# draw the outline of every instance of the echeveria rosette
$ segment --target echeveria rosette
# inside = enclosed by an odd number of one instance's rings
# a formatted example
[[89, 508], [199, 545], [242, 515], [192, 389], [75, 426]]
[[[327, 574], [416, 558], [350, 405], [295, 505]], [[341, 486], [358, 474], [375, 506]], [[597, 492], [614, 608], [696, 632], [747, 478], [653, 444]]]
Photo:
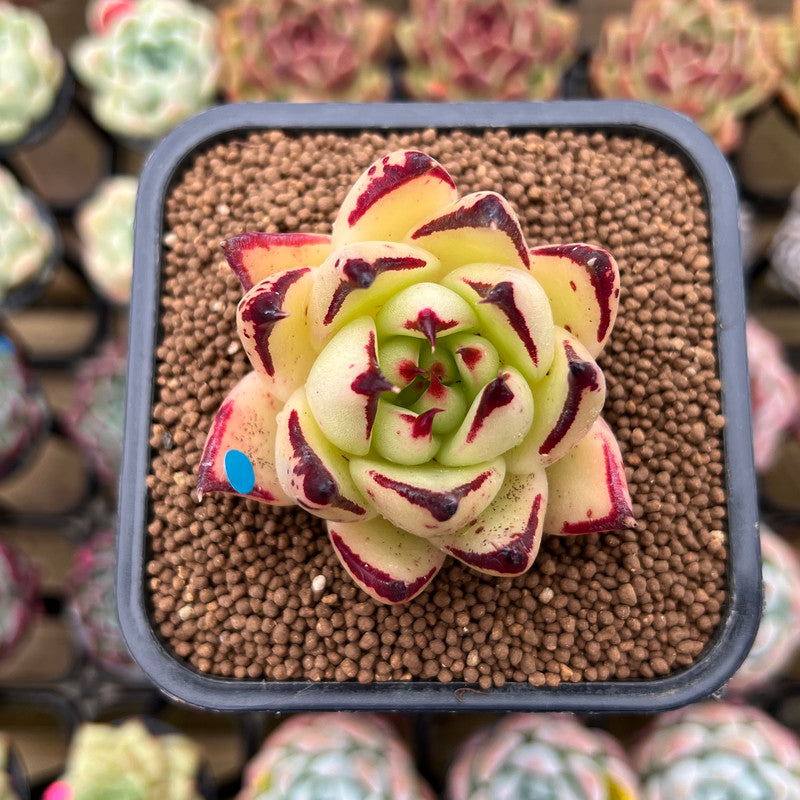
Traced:
[[405, 88], [414, 98], [436, 100], [494, 99], [499, 100], [530, 99], [550, 99], [557, 93], [563, 73], [576, 56], [578, 17], [548, 0], [411, 0], [411, 14], [397, 23], [396, 38], [407, 60], [404, 76]]
[[13, 143], [23, 138], [35, 123], [45, 117], [52, 108], [64, 75], [64, 60], [60, 53], [53, 45], [45, 22], [36, 12], [16, 7], [6, 2], [0, 2], [0, 120], [0, 145]]
[[794, 655], [800, 651], [800, 592], [796, 591], [800, 583], [800, 553], [786, 541], [762, 523], [760, 532], [764, 605], [756, 638], [746, 659], [728, 684], [728, 691], [734, 693], [745, 693], [754, 691], [767, 684], [789, 666]]
[[231, 390], [212, 423], [198, 473], [198, 492], [231, 492], [282, 506], [296, 503], [326, 521], [332, 545], [345, 568], [360, 586], [381, 602], [406, 602], [428, 586], [448, 554], [477, 570], [499, 576], [522, 575], [533, 563], [544, 531], [555, 534], [592, 533], [635, 526], [620, 451], [614, 435], [599, 415], [605, 399], [605, 381], [595, 360], [611, 333], [618, 307], [619, 271], [612, 256], [585, 243], [528, 248], [515, 211], [502, 196], [485, 190], [459, 198], [453, 179], [438, 162], [418, 151], [397, 151], [381, 158], [362, 174], [343, 202], [330, 235], [245, 233], [223, 242], [228, 261], [246, 291], [236, 311], [239, 336], [254, 369]]
[[190, 738], [176, 733], [153, 735], [140, 719], [131, 719], [119, 725], [92, 723], [82, 723], [72, 739], [63, 776], [44, 791], [43, 800], [164, 800], [203, 800], [197, 788], [197, 777], [201, 764], [200, 749]]
[[642, 736], [632, 752], [632, 760], [640, 776], [643, 800], [672, 800], [676, 798], [712, 798], [716, 800], [774, 800], [800, 797], [800, 744], [794, 733], [779, 724], [759, 709], [744, 705], [709, 701], [660, 715]]
[[233, 0], [219, 9], [219, 47], [222, 63], [220, 83], [228, 101], [292, 100], [296, 101], [325, 100], [386, 100], [390, 91], [390, 82], [384, 62], [392, 28], [392, 16], [387, 10], [366, 5], [362, 0], [268, 0]]
[[89, 199], [81, 205], [76, 215], [75, 224], [81, 243], [84, 267], [93, 285], [112, 302], [119, 304], [127, 304], [130, 298], [133, 261], [133, 223], [138, 181], [134, 176], [118, 175], [105, 179]]
[[324, 713], [297, 715], [279, 725], [267, 738], [258, 753], [246, 766], [242, 789], [235, 800], [304, 800], [308, 798], [335, 798], [344, 800], [433, 800], [434, 794], [417, 773], [408, 750], [387, 722], [374, 714]]
[[24, 285], [42, 272], [52, 257], [56, 244], [56, 236], [51, 226], [41, 214], [34, 200], [20, 185], [9, 171], [0, 166], [0, 240], [2, 244], [0, 251], [0, 304], [4, 301], [9, 292]]
[[778, 73], [766, 50], [761, 22], [745, 3], [725, 0], [635, 0], [629, 15], [609, 17], [604, 23], [599, 44], [590, 61], [590, 75], [597, 90], [605, 97], [641, 100], [658, 104], [690, 116], [708, 133], [724, 153], [737, 147], [741, 133], [741, 117], [769, 98], [776, 87]]
[[778, 67], [780, 74], [778, 90], [780, 97], [786, 108], [800, 120], [800, 0], [794, 0], [791, 13], [773, 18], [765, 23], [765, 36], [768, 50]]
[[608, 733], [586, 727], [570, 714], [513, 714], [473, 734], [458, 751], [447, 775], [447, 800], [516, 800], [520, 798], [535, 798], [539, 800], [636, 800], [640, 797], [637, 778], [619, 743]]
[[219, 63], [215, 42], [216, 32], [215, 18], [209, 10], [186, 0], [141, 0], [120, 7], [117, 13], [109, 18], [105, 28], [76, 42], [70, 54], [70, 62], [80, 80], [92, 90], [91, 108], [95, 118], [110, 132], [133, 138], [152, 138], [160, 136], [210, 104], [216, 93]]
[[0, 540], [0, 660], [14, 649], [32, 621], [39, 612], [38, 598], [39, 582], [38, 573], [24, 556], [4, 542]]

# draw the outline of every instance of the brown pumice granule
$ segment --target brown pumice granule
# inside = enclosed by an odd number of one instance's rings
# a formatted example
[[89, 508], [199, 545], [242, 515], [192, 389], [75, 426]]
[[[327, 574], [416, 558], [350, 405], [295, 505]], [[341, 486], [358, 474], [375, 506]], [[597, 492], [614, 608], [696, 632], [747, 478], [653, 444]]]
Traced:
[[[430, 130], [387, 135], [377, 133], [296, 135], [271, 130], [215, 144], [195, 157], [168, 195], [165, 223], [160, 343], [157, 352], [157, 388], [151, 435], [149, 591], [154, 625], [173, 652], [202, 672], [243, 680], [381, 681], [398, 680], [466, 681], [486, 690], [509, 682], [553, 686], [558, 683], [660, 677], [693, 663], [716, 631], [725, 600], [726, 516], [719, 394], [707, 205], [702, 189], [680, 158], [656, 140], [575, 131], [443, 133]], [[461, 191], [495, 190], [506, 196], [517, 210], [530, 245], [581, 240], [608, 248], [619, 262], [622, 281], [621, 305], [615, 330], [600, 363], [607, 379], [606, 419], [618, 435], [639, 530], [569, 538], [546, 537], [531, 571], [514, 580], [481, 576], [450, 559], [424, 594], [406, 606], [380, 606], [354, 585], [334, 556], [323, 523], [298, 508], [284, 509], [223, 495], [196, 496], [196, 470], [214, 414], [228, 391], [250, 368], [236, 334], [235, 312], [242, 290], [224, 260], [218, 241], [245, 230], [329, 232], [335, 213], [354, 180], [375, 158], [397, 148], [420, 148], [443, 163]]]

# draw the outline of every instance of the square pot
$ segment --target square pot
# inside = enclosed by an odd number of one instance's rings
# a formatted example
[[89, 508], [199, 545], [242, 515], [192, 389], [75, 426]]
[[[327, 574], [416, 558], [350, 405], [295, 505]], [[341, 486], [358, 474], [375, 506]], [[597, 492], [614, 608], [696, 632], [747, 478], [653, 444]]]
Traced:
[[[549, 103], [401, 104], [342, 105], [244, 104], [211, 109], [169, 134], [149, 158], [141, 178], [137, 207], [125, 438], [119, 509], [118, 605], [123, 631], [133, 656], [161, 690], [190, 704], [222, 710], [568, 710], [586, 712], [651, 712], [688, 703], [718, 690], [745, 657], [757, 629], [760, 605], [760, 571], [735, 186], [727, 164], [712, 142], [688, 118], [642, 103], [569, 101]], [[517, 210], [531, 245], [591, 238], [619, 254], [623, 300], [610, 350], [599, 359], [610, 382], [605, 416], [621, 438], [639, 531], [547, 541], [527, 577], [471, 584], [458, 569], [439, 575], [418, 605], [394, 611], [368, 603], [354, 585], [336, 583], [340, 568], [323, 534], [314, 534], [307, 515], [266, 517], [254, 502], [193, 495], [198, 452], [224, 393], [247, 368], [232, 322], [237, 286], [216, 248], [218, 240], [246, 228], [328, 230], [338, 202], [318, 203], [307, 188], [314, 172], [324, 173], [339, 199], [375, 157], [398, 147], [417, 147], [444, 161], [462, 192], [488, 187], [507, 195]], [[187, 319], [192, 363], [209, 364], [210, 374], [184, 378], [169, 350]], [[338, 152], [353, 174], [340, 179], [326, 172]], [[231, 198], [222, 203], [215, 170], [228, 170]], [[326, 573], [329, 596], [311, 596], [311, 578]], [[478, 154], [496, 159], [484, 172]], [[260, 193], [272, 199], [262, 208], [255, 198]], [[221, 362], [238, 376], [221, 375]]]

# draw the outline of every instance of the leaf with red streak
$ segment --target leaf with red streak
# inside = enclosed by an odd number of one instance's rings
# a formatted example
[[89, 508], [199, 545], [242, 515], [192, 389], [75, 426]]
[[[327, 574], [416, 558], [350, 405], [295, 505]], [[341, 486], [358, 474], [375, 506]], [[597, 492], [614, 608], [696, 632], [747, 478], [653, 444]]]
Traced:
[[328, 532], [335, 552], [343, 566], [357, 584], [371, 596], [381, 603], [394, 604], [407, 602], [414, 598], [428, 586], [443, 564], [445, 557], [444, 553], [424, 539], [412, 535], [396, 527], [384, 519], [378, 518], [366, 522], [356, 523], [328, 522]]
[[246, 292], [261, 281], [279, 272], [302, 267], [315, 267], [320, 265], [331, 252], [331, 237], [325, 234], [246, 232], [228, 238], [221, 243], [228, 264]]
[[283, 401], [303, 382], [315, 358], [306, 320], [307, 303], [315, 271], [308, 267], [280, 273], [259, 283], [247, 292], [241, 300], [237, 309], [237, 328], [244, 349], [252, 365], [266, 380], [270, 391]]
[[349, 462], [342, 452], [333, 446], [319, 429], [307, 401], [305, 390], [301, 387], [294, 392], [278, 415], [275, 450], [276, 454], [276, 473], [283, 490], [300, 505], [322, 518], [344, 522], [361, 521], [375, 517], [375, 511], [356, 487], [350, 475]]
[[336, 247], [353, 242], [378, 241], [401, 242], [409, 230], [454, 201], [458, 195], [454, 182], [442, 165], [427, 155], [418, 151], [400, 150], [389, 154], [374, 162], [358, 179], [345, 198], [333, 226], [333, 240]]
[[473, 401], [459, 428], [442, 445], [436, 456], [438, 462], [448, 466], [466, 466], [480, 460], [495, 458], [520, 443], [528, 432], [534, 417], [534, 402], [530, 387], [522, 375], [512, 367], [505, 367], [495, 379], [489, 382]]
[[294, 501], [285, 494], [277, 478], [275, 464], [276, 415], [282, 405], [269, 391], [269, 387], [259, 373], [251, 372], [237, 383], [222, 403], [214, 419], [205, 444], [198, 471], [197, 488], [199, 495], [214, 492], [242, 494], [231, 485], [225, 464], [226, 456], [230, 451], [239, 451], [247, 457], [253, 469], [254, 481], [252, 489], [242, 496], [277, 505], [291, 505]]
[[500, 360], [496, 348], [485, 336], [464, 333], [455, 335], [447, 339], [447, 345], [452, 354], [463, 385], [466, 389], [469, 396], [473, 399], [482, 388], [497, 376], [500, 366]]
[[549, 488], [549, 499], [544, 529], [547, 534], [575, 535], [636, 528], [636, 522], [632, 515], [631, 501], [619, 446], [613, 432], [602, 417], [598, 417], [587, 435], [559, 461], [546, 470]]
[[309, 300], [308, 319], [313, 339], [318, 349], [338, 330], [350, 321], [365, 314], [374, 314], [383, 303], [398, 292], [423, 281], [436, 279], [440, 272], [439, 260], [426, 251], [408, 245], [386, 242], [365, 242], [338, 249], [318, 267]]
[[530, 568], [540, 547], [548, 493], [547, 479], [543, 468], [525, 475], [507, 475], [503, 485], [495, 498], [479, 517], [460, 531], [435, 539], [435, 543], [448, 553], [472, 568], [479, 571], [500, 576], [512, 576], [522, 574]]
[[391, 390], [393, 386], [380, 369], [377, 356], [377, 335], [374, 321], [369, 317], [362, 317], [345, 326], [334, 336], [317, 357], [310, 370], [305, 385], [307, 400], [316, 421], [323, 433], [335, 447], [355, 455], [366, 455], [370, 448], [370, 441], [381, 394]]
[[406, 465], [417, 465], [426, 463], [436, 455], [441, 443], [440, 438], [433, 435], [433, 425], [436, 415], [442, 412], [439, 408], [433, 408], [421, 414], [386, 402], [380, 402], [373, 431], [372, 445], [377, 455], [394, 463]]
[[429, 250], [440, 259], [445, 270], [450, 271], [463, 265], [481, 262], [489, 262], [525, 270], [529, 268], [530, 259], [524, 236], [516, 214], [506, 199], [495, 192], [481, 191], [462, 197], [436, 215], [426, 220], [408, 234], [407, 241]]
[[354, 482], [363, 495], [369, 498], [378, 513], [399, 527], [415, 535], [427, 538], [456, 531], [477, 517], [497, 494], [505, 475], [505, 466], [501, 458], [466, 467], [447, 467], [430, 464], [419, 466], [401, 466], [375, 459], [356, 458], [351, 461], [350, 468]]
[[378, 355], [379, 363], [384, 374], [394, 385], [403, 389], [413, 382], [423, 371], [419, 364], [420, 359], [421, 341], [404, 336], [387, 339], [380, 343], [378, 349]]
[[583, 438], [601, 412], [605, 401], [606, 389], [605, 379], [601, 370], [587, 350], [577, 339], [562, 328], [556, 327], [555, 357], [550, 369], [543, 379], [532, 386], [535, 412], [532, 426], [524, 441], [505, 456], [508, 470], [525, 474], [540, 464], [547, 466], [555, 463]]
[[438, 284], [423, 282], [410, 287], [400, 292], [387, 301], [376, 317], [376, 325], [382, 336], [405, 335], [415, 338], [427, 339], [434, 351], [438, 338], [460, 332], [474, 330], [477, 323], [476, 316], [469, 304], [455, 292]]
[[581, 243], [574, 243], [531, 248], [531, 271], [542, 286], [550, 300], [555, 324], [566, 329], [584, 344], [592, 357], [596, 357], [603, 349], [612, 331], [616, 318], [619, 304], [620, 280], [618, 265], [612, 256], [604, 249]]
[[515, 366], [531, 383], [540, 380], [548, 370], [552, 361], [554, 344], [553, 319], [549, 301], [543, 289], [529, 272], [487, 263], [467, 265], [452, 272], [443, 278], [443, 284], [462, 296], [475, 310], [481, 327], [496, 348], [502, 360]]
[[445, 385], [437, 378], [433, 378], [427, 388], [415, 402], [410, 406], [411, 410], [418, 414], [422, 414], [434, 408], [440, 409], [433, 421], [433, 433], [438, 436], [442, 436], [451, 432], [461, 423], [469, 405], [468, 400], [463, 389], [459, 384]]

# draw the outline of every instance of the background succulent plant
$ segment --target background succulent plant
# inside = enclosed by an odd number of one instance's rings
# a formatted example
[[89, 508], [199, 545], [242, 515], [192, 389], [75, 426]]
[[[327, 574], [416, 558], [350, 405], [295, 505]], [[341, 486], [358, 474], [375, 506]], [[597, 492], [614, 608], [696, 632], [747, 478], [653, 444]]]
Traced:
[[117, 620], [115, 587], [116, 541], [115, 533], [110, 530], [99, 530], [75, 551], [67, 580], [67, 589], [70, 607], [80, 638], [90, 657], [96, 664], [113, 673], [123, 676], [135, 676], [140, 674], [128, 651]]
[[632, 754], [633, 762], [640, 775], [643, 800], [669, 800], [674, 797], [711, 798], [718, 800], [767, 800], [800, 796], [800, 748], [794, 734], [756, 708], [728, 703], [705, 702], [661, 715], [639, 741]]
[[10, 290], [21, 285], [31, 278], [46, 265], [54, 249], [55, 237], [52, 229], [41, 216], [30, 195], [24, 192], [14, 177], [4, 168], [0, 166], [0, 240], [4, 244], [0, 250], [0, 303]]
[[61, 779], [48, 787], [43, 796], [45, 800], [108, 800], [113, 797], [122, 800], [203, 800], [195, 785], [200, 765], [200, 755], [197, 746], [187, 737], [177, 734], [156, 736], [149, 732], [141, 720], [131, 719], [118, 726], [107, 724], [83, 723], [75, 734], [70, 745], [65, 772]]
[[0, 2], [0, 114], [0, 144], [15, 142], [28, 132], [32, 125], [46, 115], [52, 107], [64, 75], [64, 60], [60, 53], [52, 44], [46, 24], [38, 14], [30, 10], [18, 8], [6, 2]]
[[800, 119], [800, 0], [794, 0], [791, 14], [774, 18], [766, 23], [765, 32], [768, 50], [777, 63], [780, 74], [778, 89], [781, 99], [789, 110]]
[[417, 773], [409, 753], [397, 735], [383, 719], [370, 714], [331, 713], [298, 715], [281, 724], [265, 741], [260, 751], [246, 768], [242, 790], [236, 800], [303, 800], [307, 798], [335, 797], [342, 800], [433, 800], [433, 794]]
[[107, 27], [98, 34], [86, 37], [75, 43], [70, 55], [71, 65], [81, 81], [92, 90], [92, 111], [97, 120], [111, 132], [134, 138], [158, 137], [211, 103], [217, 88], [218, 64], [215, 42], [216, 29], [213, 14], [199, 5], [183, 0], [141, 0], [129, 4], [109, 20]]
[[391, 32], [392, 17], [386, 10], [367, 6], [360, 0], [235, 0], [219, 10], [219, 42], [222, 61], [221, 84], [228, 100], [380, 100], [389, 97], [389, 79], [383, 62]]
[[657, 103], [690, 116], [711, 136], [723, 152], [735, 149], [740, 137], [741, 117], [768, 98], [775, 90], [778, 74], [766, 51], [761, 23], [745, 3], [722, 0], [635, 0], [629, 16], [610, 17], [603, 25], [600, 43], [590, 62], [590, 74], [596, 89], [605, 97], [635, 99]]
[[605, 378], [594, 360], [609, 339], [619, 304], [619, 271], [609, 253], [582, 243], [528, 248], [513, 208], [495, 192], [478, 192], [460, 198], [452, 178], [439, 163], [418, 151], [397, 151], [375, 162], [359, 177], [342, 204], [330, 235], [243, 233], [222, 243], [228, 260], [246, 292], [237, 309], [238, 334], [254, 369], [231, 390], [212, 423], [198, 473], [197, 492], [232, 492], [278, 505], [298, 504], [326, 521], [333, 548], [354, 581], [381, 602], [405, 602], [423, 590], [439, 570], [447, 553], [479, 571], [505, 576], [522, 574], [533, 564], [544, 531], [556, 534], [590, 533], [634, 526], [620, 451], [613, 433], [599, 415], [605, 399]]
[[570, 714], [513, 714], [498, 723], [480, 730], [466, 741], [457, 754], [447, 776], [447, 800], [513, 800], [532, 797], [542, 800], [635, 800], [639, 797], [637, 778], [618, 742], [606, 732], [586, 728]]
[[0, 659], [14, 648], [38, 610], [35, 600], [38, 592], [38, 574], [26, 558], [4, 542], [0, 540]]
[[105, 296], [114, 303], [125, 304], [130, 298], [133, 261], [133, 223], [138, 180], [131, 176], [120, 175], [105, 179], [90, 199], [78, 209], [75, 221], [83, 252], [83, 265], [93, 284]]
[[786, 667], [800, 647], [800, 594], [796, 591], [800, 583], [800, 554], [787, 542], [762, 523], [760, 535], [761, 539], [762, 569], [764, 593], [764, 607], [756, 639], [747, 657], [728, 685], [728, 690], [737, 693], [753, 691], [766, 684]]
[[454, 100], [467, 99], [549, 99], [557, 93], [562, 74], [575, 56], [578, 22], [577, 17], [569, 11], [557, 7], [549, 0], [411, 0], [411, 15], [399, 22], [396, 34], [398, 42], [406, 58], [405, 85], [409, 94], [420, 99]]

